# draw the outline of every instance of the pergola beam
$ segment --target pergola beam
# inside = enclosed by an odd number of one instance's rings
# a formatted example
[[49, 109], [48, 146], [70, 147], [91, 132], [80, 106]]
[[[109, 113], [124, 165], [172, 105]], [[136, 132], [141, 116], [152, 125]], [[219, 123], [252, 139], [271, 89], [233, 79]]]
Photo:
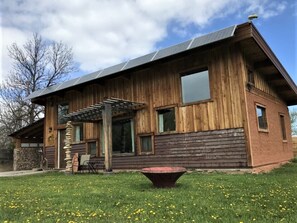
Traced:
[[103, 121], [103, 129], [104, 145], [103, 145], [105, 160], [105, 172], [112, 172], [112, 117], [117, 116], [123, 114], [128, 114], [137, 110], [144, 108], [146, 104], [139, 102], [135, 102], [127, 100], [115, 98], [109, 98], [104, 100], [100, 103], [96, 104], [90, 106], [68, 114], [63, 117], [68, 121], [83, 122], [95, 122], [101, 120]]

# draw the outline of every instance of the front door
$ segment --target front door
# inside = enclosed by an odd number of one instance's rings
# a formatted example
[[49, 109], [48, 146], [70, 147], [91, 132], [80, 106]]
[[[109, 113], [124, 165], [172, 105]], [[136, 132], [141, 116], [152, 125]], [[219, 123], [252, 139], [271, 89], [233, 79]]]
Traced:
[[64, 148], [65, 144], [65, 141], [66, 131], [64, 128], [63, 130], [59, 130], [58, 143], [58, 164], [59, 164], [58, 168], [66, 168], [66, 164], [65, 157], [66, 157]]

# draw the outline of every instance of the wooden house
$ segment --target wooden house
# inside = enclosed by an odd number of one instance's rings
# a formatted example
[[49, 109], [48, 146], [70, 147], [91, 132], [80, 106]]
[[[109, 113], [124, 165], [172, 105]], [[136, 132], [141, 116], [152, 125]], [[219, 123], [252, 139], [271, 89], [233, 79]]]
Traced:
[[65, 154], [63, 150], [65, 135], [65, 122], [71, 120], [73, 124], [71, 153], [89, 154], [104, 165], [104, 157], [109, 157], [113, 169], [137, 169], [150, 166], [182, 166], [188, 168], [271, 168], [293, 158], [290, 119], [287, 106], [297, 104], [297, 87], [258, 31], [252, 23], [245, 23], [223, 29], [149, 54], [69, 81], [34, 92], [28, 98], [34, 103], [45, 106], [44, 137], [44, 154], [48, 161], [49, 168], [65, 168]]

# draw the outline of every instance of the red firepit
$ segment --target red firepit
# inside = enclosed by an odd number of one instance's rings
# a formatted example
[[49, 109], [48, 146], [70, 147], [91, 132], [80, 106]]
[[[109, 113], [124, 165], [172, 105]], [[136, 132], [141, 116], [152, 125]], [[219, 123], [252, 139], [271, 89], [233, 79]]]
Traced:
[[145, 175], [148, 179], [150, 179], [154, 186], [160, 188], [165, 188], [174, 187], [176, 182], [179, 178], [181, 176], [186, 172], [186, 169], [182, 167], [151, 167], [149, 168], [143, 168], [141, 171], [141, 173]]

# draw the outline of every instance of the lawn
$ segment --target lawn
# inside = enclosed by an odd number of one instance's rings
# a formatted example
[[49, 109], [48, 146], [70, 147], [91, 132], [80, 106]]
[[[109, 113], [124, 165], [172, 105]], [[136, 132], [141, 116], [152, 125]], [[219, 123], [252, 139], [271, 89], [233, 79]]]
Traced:
[[257, 175], [249, 174], [200, 173], [194, 172], [183, 175], [179, 180], [175, 189], [155, 189], [147, 179], [139, 173], [119, 173], [111, 175], [94, 175], [84, 174], [67, 176], [62, 173], [55, 173], [9, 178], [0, 178], [0, 222], [118, 222], [239, 222], [297, 222], [297, 161], [268, 174], [261, 174]]

